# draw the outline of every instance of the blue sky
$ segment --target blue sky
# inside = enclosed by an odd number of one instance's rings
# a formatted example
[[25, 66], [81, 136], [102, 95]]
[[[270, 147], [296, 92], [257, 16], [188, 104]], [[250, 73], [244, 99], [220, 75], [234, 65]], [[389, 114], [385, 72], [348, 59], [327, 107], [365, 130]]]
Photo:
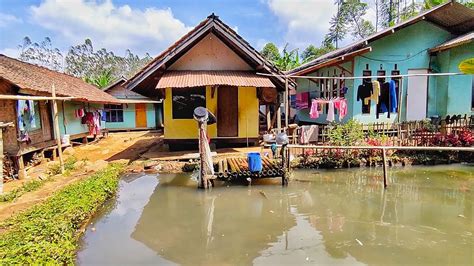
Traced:
[[28, 36], [34, 41], [39, 42], [47, 36], [52, 38], [53, 46], [60, 48], [65, 54], [70, 46], [80, 43], [86, 38], [91, 38], [95, 48], [105, 48], [119, 54], [123, 54], [127, 48], [141, 55], [146, 52], [154, 56], [171, 44], [211, 13], [216, 13], [226, 23], [233, 28], [256, 48], [261, 49], [266, 42], [273, 42], [282, 48], [288, 42], [291, 47], [303, 49], [312, 42], [318, 46], [327, 30], [330, 17], [336, 12], [332, 0], [220, 0], [174, 0], [127, 0], [0, 0], [0, 52], [14, 57], [18, 55], [18, 46], [22, 41], [23, 37]]

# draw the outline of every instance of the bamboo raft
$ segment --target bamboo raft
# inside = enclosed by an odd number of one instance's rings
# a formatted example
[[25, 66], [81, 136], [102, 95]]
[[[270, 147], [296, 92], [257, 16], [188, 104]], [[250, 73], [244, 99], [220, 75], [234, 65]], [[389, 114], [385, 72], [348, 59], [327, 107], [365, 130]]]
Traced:
[[239, 157], [231, 157], [222, 159], [217, 162], [217, 166], [218, 170], [215, 174], [218, 180], [227, 181], [242, 181], [247, 180], [247, 178], [257, 179], [258, 178], [268, 178], [283, 177], [284, 172], [279, 161], [262, 156], [262, 171], [258, 172], [251, 172], [249, 171], [247, 158]]

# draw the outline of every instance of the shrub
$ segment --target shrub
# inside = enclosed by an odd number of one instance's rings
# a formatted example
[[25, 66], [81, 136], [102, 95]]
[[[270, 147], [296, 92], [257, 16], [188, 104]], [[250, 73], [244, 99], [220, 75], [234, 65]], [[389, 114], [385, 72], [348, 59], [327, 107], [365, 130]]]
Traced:
[[118, 186], [118, 177], [124, 166], [113, 163], [103, 170], [96, 173], [85, 180], [71, 185], [58, 192], [41, 204], [35, 205], [30, 209], [11, 218], [0, 225], [0, 231], [6, 230], [0, 236], [0, 263], [6, 265], [45, 264], [73, 264], [79, 236], [79, 230], [85, 221], [109, 198], [114, 194]]
[[360, 144], [364, 139], [364, 134], [362, 126], [363, 125], [352, 119], [347, 122], [347, 123], [339, 125], [335, 125], [329, 132], [329, 140], [332, 145], [341, 146], [352, 146]]

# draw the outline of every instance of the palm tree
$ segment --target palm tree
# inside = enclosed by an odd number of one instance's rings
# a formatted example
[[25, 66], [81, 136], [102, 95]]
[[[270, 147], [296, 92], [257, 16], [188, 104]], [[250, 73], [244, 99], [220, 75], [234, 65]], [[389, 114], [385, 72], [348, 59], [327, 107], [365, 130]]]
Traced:
[[103, 72], [91, 77], [85, 77], [84, 79], [86, 82], [96, 86], [100, 88], [101, 89], [107, 87], [113, 80], [112, 71], [110, 70], [104, 70]]

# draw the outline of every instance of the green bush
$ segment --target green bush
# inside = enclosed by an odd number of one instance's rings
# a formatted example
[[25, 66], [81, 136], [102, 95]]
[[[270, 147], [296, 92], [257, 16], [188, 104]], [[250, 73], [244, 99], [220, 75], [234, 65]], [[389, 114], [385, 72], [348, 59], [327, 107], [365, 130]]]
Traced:
[[35, 180], [29, 181], [23, 184], [22, 186], [12, 190], [12, 191], [0, 195], [0, 202], [10, 202], [23, 195], [24, 193], [36, 190], [37, 189], [43, 185], [45, 181], [49, 180], [47, 179], [45, 180]]
[[103, 170], [96, 173], [85, 180], [71, 185], [61, 190], [41, 204], [35, 205], [30, 209], [11, 218], [0, 224], [0, 237], [0, 265], [25, 264], [73, 264], [79, 236], [79, 230], [86, 220], [94, 214], [98, 207], [114, 194], [118, 186], [118, 177], [124, 166], [117, 164], [112, 164]]
[[364, 140], [364, 134], [362, 125], [356, 121], [351, 119], [347, 123], [343, 124], [334, 125], [334, 127], [329, 130], [329, 140], [332, 145], [341, 146], [353, 146], [361, 144]]
[[[64, 168], [65, 172], [69, 172], [73, 170], [74, 170], [74, 165], [77, 161], [77, 158], [73, 156], [69, 156], [64, 162]], [[60, 163], [57, 163], [50, 166], [49, 165], [48, 171], [50, 175], [56, 175], [61, 173]]]

